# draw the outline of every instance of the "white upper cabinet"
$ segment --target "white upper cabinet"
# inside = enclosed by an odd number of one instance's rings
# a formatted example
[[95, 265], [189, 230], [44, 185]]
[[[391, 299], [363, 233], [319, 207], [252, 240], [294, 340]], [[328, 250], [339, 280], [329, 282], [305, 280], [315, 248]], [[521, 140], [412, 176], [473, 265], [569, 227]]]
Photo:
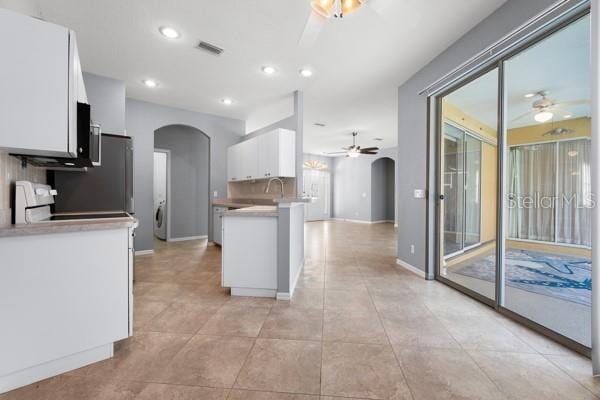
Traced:
[[260, 178], [281, 177], [295, 177], [295, 132], [283, 129], [279, 129], [260, 136], [256, 138], [260, 151], [260, 156], [258, 159], [258, 175]]
[[228, 150], [228, 181], [239, 181], [259, 179], [265, 179], [273, 177], [295, 177], [295, 132], [283, 129], [278, 129], [267, 133], [232, 146]]
[[86, 102], [85, 92], [74, 33], [67, 28], [9, 11], [5, 9], [0, 9], [0, 48], [2, 52], [2, 61], [0, 65], [0, 109], [2, 113], [0, 120], [0, 147], [15, 153], [64, 157], [75, 157], [77, 153], [77, 121], [76, 117], [77, 101]]

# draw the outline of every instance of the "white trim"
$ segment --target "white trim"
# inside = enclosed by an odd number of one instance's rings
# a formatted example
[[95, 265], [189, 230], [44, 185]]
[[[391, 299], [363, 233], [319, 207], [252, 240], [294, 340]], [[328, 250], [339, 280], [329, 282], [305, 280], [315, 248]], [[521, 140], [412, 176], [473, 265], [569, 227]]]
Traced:
[[330, 218], [329, 220], [335, 221], [346, 222], [354, 223], [367, 224], [375, 224], [390, 223], [394, 223], [394, 220], [384, 220], [374, 221], [358, 220], [354, 219], [336, 218]]
[[[595, 198], [597, 201], [597, 196], [600, 189], [600, 174], [596, 173], [600, 168], [600, 93], [600, 0], [592, 0], [591, 11], [591, 24], [592, 28], [591, 41], [592, 65], [592, 171], [591, 177], [592, 179], [592, 193], [595, 193]], [[595, 376], [600, 375], [600, 319], [599, 315], [600, 307], [600, 291], [596, 284], [592, 289], [592, 347], [592, 355], [591, 353], [593, 372]], [[600, 282], [600, 269], [597, 267], [600, 262], [600, 252], [598, 246], [600, 230], [600, 211], [597, 205], [592, 211], [592, 264], [597, 268], [592, 268], [592, 282]]]
[[398, 265], [411, 272], [425, 279], [426, 279], [426, 272], [404, 261], [397, 258], [396, 261], [397, 265]]
[[199, 236], [182, 237], [178, 238], [170, 238], [166, 241], [169, 242], [179, 242], [184, 241], [201, 240], [208, 239], [208, 236], [206, 235], [203, 235]]
[[38, 365], [11, 373], [0, 378], [0, 394], [36, 382], [95, 363], [113, 357], [113, 343], [109, 343], [101, 346], [70, 355]]
[[276, 298], [277, 294], [276, 289], [266, 289], [244, 288], [231, 288], [231, 296], [255, 297]]
[[[166, 184], [167, 188], [166, 199], [167, 206], [166, 213], [167, 218], [166, 219], [166, 242], [170, 241], [171, 235], [171, 218], [172, 214], [171, 203], [171, 150], [167, 149], [155, 148], [153, 153], [162, 153], [166, 154]], [[153, 232], [154, 230], [154, 223], [155, 223], [153, 218]]]
[[276, 297], [277, 300], [286, 301], [292, 300], [291, 299], [292, 295], [291, 297], [290, 293], [281, 292], [277, 292]]
[[[301, 262], [301, 264], [295, 277], [290, 288], [290, 293], [287, 294], [288, 298], [287, 300], [291, 299], [295, 291], [296, 286], [300, 276], [304, 268], [305, 264], [305, 258], [303, 258]], [[277, 295], [279, 300], [279, 298], [280, 292]], [[280, 294], [283, 295], [283, 293]]]
[[154, 250], [152, 249], [148, 250], [141, 250], [135, 251], [135, 255], [138, 256], [149, 255], [154, 253]]

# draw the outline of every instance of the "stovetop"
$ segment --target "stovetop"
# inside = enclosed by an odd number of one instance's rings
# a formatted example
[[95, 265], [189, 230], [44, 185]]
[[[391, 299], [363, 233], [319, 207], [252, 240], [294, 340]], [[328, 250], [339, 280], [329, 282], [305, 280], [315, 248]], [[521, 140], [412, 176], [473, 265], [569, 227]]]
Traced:
[[65, 214], [53, 215], [48, 218], [47, 221], [59, 221], [78, 220], [97, 219], [118, 218], [122, 218], [129, 217], [129, 214], [122, 212], [117, 213], [107, 213], [85, 214]]

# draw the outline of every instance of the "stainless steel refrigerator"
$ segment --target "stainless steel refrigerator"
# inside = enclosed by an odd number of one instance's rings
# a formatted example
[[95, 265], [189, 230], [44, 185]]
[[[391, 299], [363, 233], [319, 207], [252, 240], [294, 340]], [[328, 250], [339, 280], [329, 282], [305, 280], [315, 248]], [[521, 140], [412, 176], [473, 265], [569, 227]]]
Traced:
[[57, 190], [58, 194], [55, 198], [55, 212], [82, 212], [105, 211], [123, 211], [134, 214], [133, 189], [133, 154], [132, 139], [126, 136], [107, 134], [102, 134], [101, 157], [101, 165], [89, 169], [85, 172], [81, 171], [50, 171], [48, 177], [51, 185]]

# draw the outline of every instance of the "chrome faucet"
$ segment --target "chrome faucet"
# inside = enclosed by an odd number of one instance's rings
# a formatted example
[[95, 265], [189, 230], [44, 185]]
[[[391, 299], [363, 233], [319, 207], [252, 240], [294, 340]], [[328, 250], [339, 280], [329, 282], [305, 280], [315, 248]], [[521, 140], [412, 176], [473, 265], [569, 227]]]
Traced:
[[284, 186], [283, 181], [279, 178], [270, 178], [268, 182], [264, 192], [267, 193], [269, 193], [271, 183], [274, 181], [278, 181], [280, 183], [281, 189], [281, 198], [285, 197], [284, 196]]

